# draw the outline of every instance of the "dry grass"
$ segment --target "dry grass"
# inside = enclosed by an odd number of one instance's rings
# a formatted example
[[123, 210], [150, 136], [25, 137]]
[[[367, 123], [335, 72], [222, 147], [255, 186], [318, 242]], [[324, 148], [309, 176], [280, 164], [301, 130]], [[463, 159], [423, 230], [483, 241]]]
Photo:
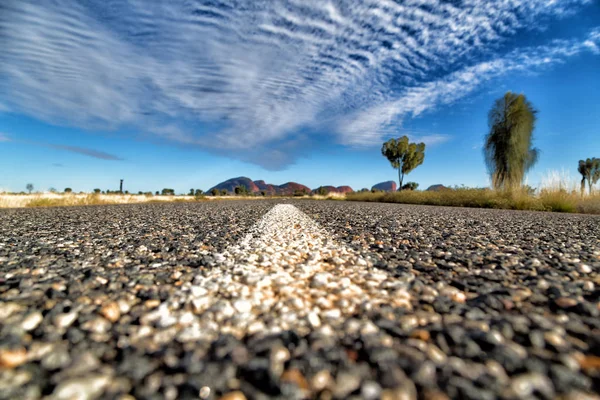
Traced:
[[124, 194], [88, 194], [84, 193], [74, 194], [45, 193], [29, 194], [14, 194], [0, 193], [0, 208], [46, 207], [118, 204], [161, 203], [170, 202], [179, 203], [184, 202], [233, 200], [260, 200], [270, 197], [254, 196], [198, 196], [198, 197], [186, 195], [180, 196]]
[[342, 193], [332, 192], [333, 193], [329, 193], [326, 195], [320, 195], [315, 194], [313, 195], [300, 197], [305, 199], [324, 200], [343, 200], [346, 198], [346, 194]]
[[40, 207], [76, 206], [87, 205], [122, 204], [148, 203], [167, 202], [184, 202], [202, 200], [205, 198], [198, 199], [193, 196], [162, 196], [107, 194], [69, 194], [47, 193], [40, 193], [36, 194], [0, 194], [0, 208]]
[[391, 193], [353, 193], [346, 196], [346, 200], [361, 201], [382, 202], [446, 206], [527, 210], [596, 214], [600, 214], [600, 192], [596, 192], [582, 196], [579, 190], [579, 182], [564, 172], [550, 171], [542, 180], [541, 189], [535, 193], [529, 193], [525, 190], [498, 191], [476, 188], [455, 188], [437, 192], [419, 191], [406, 191]]
[[462, 207], [489, 208], [523, 210], [566, 212], [574, 212], [600, 214], [600, 195], [582, 197], [574, 192], [542, 190], [539, 195], [530, 195], [523, 191], [504, 192], [487, 189], [480, 189], [458, 188], [438, 192], [416, 191], [406, 191], [391, 193], [355, 193], [346, 195], [346, 199], [354, 201], [381, 202]]

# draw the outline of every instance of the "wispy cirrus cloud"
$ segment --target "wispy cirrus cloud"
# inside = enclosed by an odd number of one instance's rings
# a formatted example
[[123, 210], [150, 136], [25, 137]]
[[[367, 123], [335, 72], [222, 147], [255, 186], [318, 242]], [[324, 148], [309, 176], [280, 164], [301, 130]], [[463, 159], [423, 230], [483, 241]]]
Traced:
[[341, 118], [340, 126], [341, 140], [349, 144], [368, 144], [395, 131], [404, 118], [417, 116], [426, 111], [432, 110], [437, 107], [452, 103], [470, 94], [484, 83], [503, 75], [518, 72], [538, 71], [556, 64], [565, 62], [569, 58], [589, 49], [591, 44], [600, 43], [599, 31], [593, 31], [585, 40], [557, 40], [547, 45], [529, 48], [517, 49], [504, 56], [481, 62], [458, 70], [438, 79], [408, 88], [396, 98], [392, 97], [369, 108], [354, 113]]
[[122, 161], [122, 158], [112, 154], [97, 150], [82, 147], [66, 145], [48, 144], [40, 143], [36, 144], [60, 150], [63, 150], [87, 156], [94, 158], [105, 160], [118, 161]]
[[[17, 139], [13, 138], [6, 134], [0, 132], [0, 142], [11, 142], [44, 147], [76, 153], [90, 157], [104, 160], [119, 161], [124, 160], [120, 157], [103, 151], [83, 147], [69, 145], [55, 144], [37, 141]], [[55, 164], [53, 165], [57, 166], [60, 164]]]
[[[72, 0], [42, 2], [22, 0], [1, 7], [0, 22], [0, 102], [6, 110], [28, 114], [54, 123], [105, 129], [133, 126], [169, 141], [242, 156], [269, 168], [281, 168], [294, 159], [289, 149], [303, 140], [307, 132], [331, 132], [342, 144], [371, 145], [381, 137], [397, 130], [403, 119], [454, 101], [460, 96], [452, 90], [460, 86], [463, 94], [507, 71], [524, 70], [512, 57], [534, 68], [563, 61], [585, 49], [594, 51], [600, 40], [596, 31], [580, 41], [553, 42], [546, 46], [518, 49], [506, 56], [495, 54], [499, 45], [517, 33], [551, 18], [560, 18], [578, 11], [591, 0], [464, 0], [458, 3], [439, 0], [412, 0], [400, 4], [392, 0], [243, 0], [149, 1], [138, 0], [77, 2]], [[422, 139], [440, 143], [442, 136], [436, 135]]]

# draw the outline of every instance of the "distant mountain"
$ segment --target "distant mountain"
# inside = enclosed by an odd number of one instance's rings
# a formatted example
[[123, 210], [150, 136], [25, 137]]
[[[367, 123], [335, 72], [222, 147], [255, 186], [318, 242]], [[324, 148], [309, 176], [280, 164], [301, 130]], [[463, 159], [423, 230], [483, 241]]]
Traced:
[[425, 190], [428, 191], [440, 191], [447, 190], [450, 188], [443, 186], [445, 185], [439, 184], [434, 184], [436, 185], [432, 185]]
[[267, 184], [264, 180], [258, 180], [253, 182], [255, 183], [255, 184], [261, 192], [264, 191], [266, 195], [273, 195], [277, 194], [278, 188], [277, 186], [271, 184]]
[[353, 192], [352, 188], [348, 186], [340, 186], [336, 187], [334, 186], [328, 185], [326, 186], [321, 186], [312, 190], [312, 193], [317, 194], [319, 194], [320, 189], [324, 189], [327, 194], [332, 193], [346, 193]]
[[250, 178], [244, 177], [237, 177], [224, 181], [209, 189], [208, 194], [214, 189], [222, 190], [226, 190], [230, 193], [234, 192], [236, 186], [245, 186], [249, 192], [258, 194], [262, 191], [264, 191], [266, 195], [287, 195], [292, 196], [296, 193], [302, 191], [308, 194], [312, 191], [307, 186], [294, 182], [289, 182], [279, 186], [267, 183], [263, 180], [252, 181]]
[[214, 189], [222, 190], [224, 189], [231, 193], [235, 192], [235, 187], [240, 186], [245, 186], [249, 192], [258, 192], [260, 191], [256, 184], [249, 178], [245, 177], [236, 177], [238, 178], [233, 178], [225, 181], [209, 189], [208, 192], [209, 193]]
[[[295, 182], [290, 182], [280, 185], [275, 185], [267, 183], [263, 180], [252, 181], [249, 177], [237, 177], [224, 181], [209, 189], [206, 193], [210, 193], [213, 189], [226, 190], [230, 193], [234, 193], [236, 186], [245, 186], [249, 192], [256, 194], [263, 192], [267, 195], [275, 195], [292, 196], [300, 192], [306, 193], [307, 194], [316, 193], [318, 188], [311, 191], [310, 188], [302, 184]], [[323, 186], [327, 191], [327, 193], [341, 193], [343, 194], [353, 192], [353, 189], [349, 186]], [[394, 186], [395, 189], [395, 183], [391, 182]]]
[[349, 186], [338, 186], [336, 189], [337, 192], [340, 193], [350, 193], [355, 191]]
[[397, 189], [397, 184], [393, 181], [385, 181], [387, 182], [382, 182], [377, 184], [372, 187], [372, 191], [373, 189], [390, 192], [395, 192]]

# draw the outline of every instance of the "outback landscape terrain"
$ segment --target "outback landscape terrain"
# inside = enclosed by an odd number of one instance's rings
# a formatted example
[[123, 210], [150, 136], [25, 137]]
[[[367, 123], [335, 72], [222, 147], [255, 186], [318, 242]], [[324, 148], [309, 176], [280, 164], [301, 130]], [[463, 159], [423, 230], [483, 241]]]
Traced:
[[600, 400], [600, 16], [600, 0], [51, 0], [0, 0], [0, 400]]

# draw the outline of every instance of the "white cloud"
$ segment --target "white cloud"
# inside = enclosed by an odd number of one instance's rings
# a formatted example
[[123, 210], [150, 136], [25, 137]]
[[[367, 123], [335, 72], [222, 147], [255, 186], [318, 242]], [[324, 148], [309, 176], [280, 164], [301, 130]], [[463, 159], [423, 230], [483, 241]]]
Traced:
[[11, 141], [11, 140], [7, 134], [0, 132], [0, 142], [7, 142]]
[[[166, 1], [125, 0], [108, 5], [102, 0], [81, 3], [71, 0], [44, 2], [22, 0], [4, 8], [0, 16], [0, 77], [0, 102], [5, 108], [54, 123], [104, 130], [130, 125], [165, 140], [238, 154], [265, 165], [275, 165], [259, 153], [271, 154], [281, 166], [281, 144], [292, 143], [303, 128], [321, 131], [331, 127], [343, 143], [364, 144], [383, 134], [392, 122], [456, 100], [455, 89], [470, 88], [500, 72], [504, 58], [456, 70], [467, 59], [480, 59], [521, 29], [527, 29], [545, 17], [559, 17], [575, 12], [589, 0], [497, 0], [464, 0], [457, 4], [435, 0], [413, 0], [399, 4], [391, 0], [304, 0]], [[569, 56], [571, 41], [564, 46], [553, 43], [545, 53], [542, 49], [528, 49], [518, 53], [524, 63], [541, 64], [538, 52], [551, 64]], [[597, 45], [600, 39], [592, 36], [586, 39]], [[442, 70], [449, 74], [446, 78], [436, 78]], [[563, 48], [564, 55], [551, 52]], [[528, 50], [537, 58], [531, 62]]]
[[[406, 118], [417, 116], [422, 113], [456, 101], [468, 95], [480, 87], [483, 83], [502, 75], [515, 72], [526, 72], [535, 71], [546, 66], [563, 62], [568, 58], [580, 53], [589, 46], [590, 38], [583, 41], [556, 41], [549, 45], [531, 48], [518, 49], [502, 57], [476, 64], [456, 71], [439, 79], [406, 89], [395, 98], [384, 101], [369, 108], [344, 117], [340, 121], [340, 131], [341, 140], [347, 144], [367, 145], [383, 138], [398, 130], [397, 126]], [[600, 43], [600, 38], [595, 39]]]

